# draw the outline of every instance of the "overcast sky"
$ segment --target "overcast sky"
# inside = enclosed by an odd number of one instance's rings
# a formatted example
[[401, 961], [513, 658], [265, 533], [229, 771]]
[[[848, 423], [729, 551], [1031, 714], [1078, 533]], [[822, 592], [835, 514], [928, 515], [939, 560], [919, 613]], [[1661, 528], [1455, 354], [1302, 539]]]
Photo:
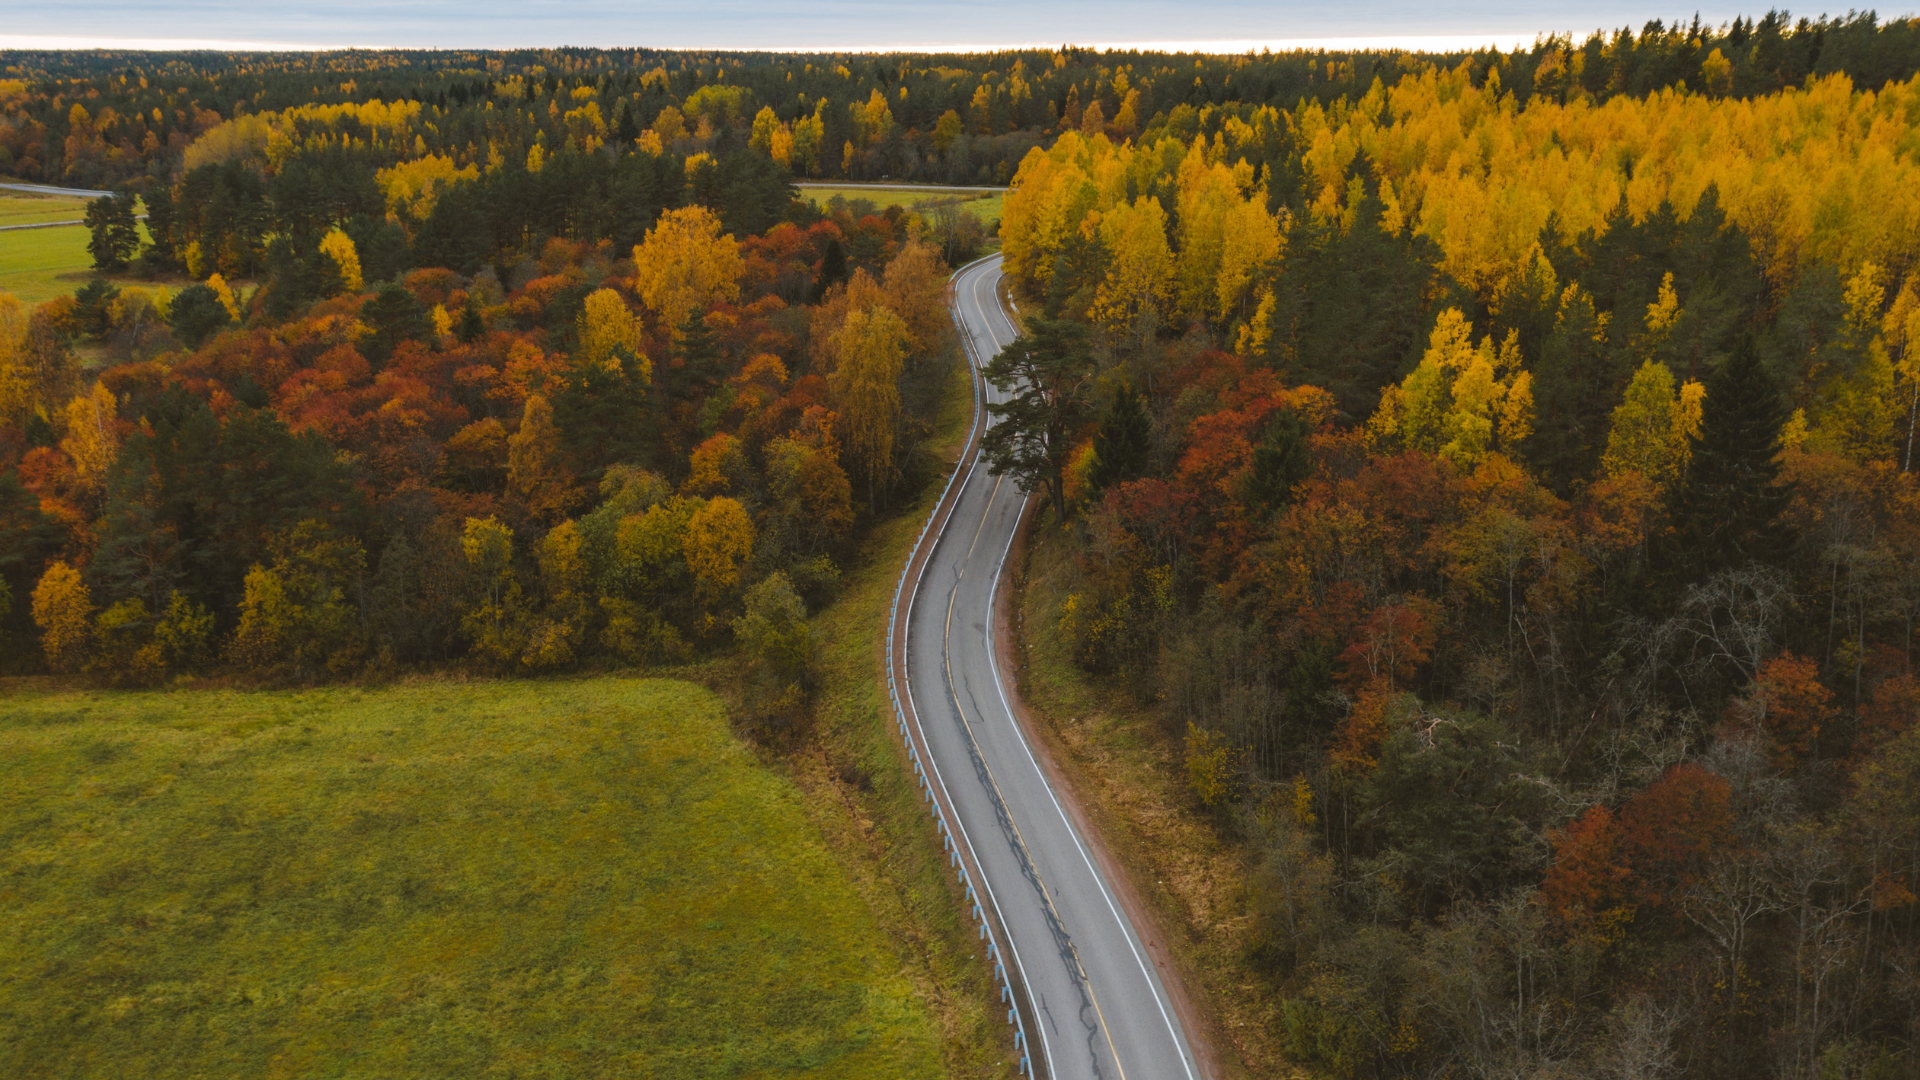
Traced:
[[[338, 0], [293, 5], [237, 0], [134, 2], [126, 0], [12, 0], [0, 27], [0, 47], [424, 47], [616, 46], [815, 49], [1079, 44], [1202, 45], [1226, 51], [1309, 43], [1331, 47], [1398, 44], [1441, 48], [1529, 42], [1539, 33], [1639, 27], [1652, 18], [1691, 20], [1695, 12], [1613, 0], [1577, 0], [1568, 4], [1491, 0], [1454, 5], [1373, 0], [1337, 4], [1299, 0], [1199, 0], [1185, 3], [1136, 0], [885, 0], [668, 0], [648, 3], [605, 0], [430, 0], [408, 3]], [[1763, 6], [1699, 8], [1702, 20], [1712, 24], [1766, 10]]]

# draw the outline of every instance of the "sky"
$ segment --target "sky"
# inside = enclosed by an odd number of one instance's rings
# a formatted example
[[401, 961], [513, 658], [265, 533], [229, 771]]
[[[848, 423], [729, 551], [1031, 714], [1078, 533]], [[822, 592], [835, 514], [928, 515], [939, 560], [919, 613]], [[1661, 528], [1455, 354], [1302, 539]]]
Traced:
[[[12, 0], [0, 28], [0, 48], [498, 48], [567, 46], [760, 49], [822, 51], [903, 48], [958, 50], [1013, 46], [1141, 46], [1222, 52], [1301, 47], [1407, 47], [1443, 50], [1528, 43], [1543, 33], [1639, 27], [1652, 18], [1691, 20], [1696, 9], [1669, 11], [1645, 3], [1599, 0], [1546, 4], [1533, 0], [1476, 0], [1466, 3], [1359, 0], [1332, 4], [1307, 0], [848, 0], [427, 0], [411, 3], [346, 0], [286, 4], [240, 0]], [[1761, 15], [1766, 4], [1698, 8], [1702, 21], [1716, 25], [1738, 14]]]

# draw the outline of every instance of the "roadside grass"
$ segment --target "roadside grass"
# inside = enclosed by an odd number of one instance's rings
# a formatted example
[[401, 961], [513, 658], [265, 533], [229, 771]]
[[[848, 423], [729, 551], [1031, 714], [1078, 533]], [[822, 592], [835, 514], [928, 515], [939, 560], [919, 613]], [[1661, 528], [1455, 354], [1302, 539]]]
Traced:
[[[123, 275], [100, 275], [93, 270], [92, 258], [87, 249], [89, 234], [85, 226], [77, 226], [0, 231], [0, 292], [11, 294], [25, 304], [36, 304], [74, 291], [96, 276], [102, 276], [123, 286], [152, 286], [152, 282]], [[141, 230], [143, 242], [148, 239], [143, 224]]]
[[824, 209], [835, 195], [849, 200], [862, 199], [872, 202], [880, 210], [897, 205], [904, 209], [920, 213], [923, 218], [931, 216], [932, 203], [956, 200], [959, 209], [972, 213], [985, 225], [1001, 219], [1004, 205], [1004, 194], [960, 191], [887, 189], [855, 186], [839, 187], [810, 187], [798, 189], [801, 195]]
[[1281, 1051], [1279, 999], [1251, 961], [1253, 927], [1245, 901], [1245, 862], [1193, 798], [1184, 777], [1182, 736], [1118, 684], [1108, 685], [1076, 666], [1060, 625], [1076, 555], [1058, 526], [1034, 525], [1012, 582], [1016, 590], [1010, 606], [1022, 697], [1057, 763], [1068, 773], [1084, 807], [1162, 929], [1167, 947], [1215, 1048], [1222, 1077], [1294, 1075]]
[[[823, 793], [809, 804], [821, 809], [820, 821], [887, 929], [916, 960], [914, 975], [924, 997], [931, 1001], [946, 1042], [945, 1074], [950, 1077], [1012, 1077], [1017, 1070], [1011, 1035], [972, 921], [906, 761], [886, 690], [884, 641], [887, 613], [902, 563], [946, 480], [941, 476], [873, 533], [843, 582], [839, 598], [818, 618], [823, 647], [822, 686], [808, 752], [791, 757], [793, 775], [805, 791]], [[965, 442], [973, 416], [969, 370], [960, 362], [943, 394], [929, 444], [942, 461], [954, 462]], [[845, 811], [831, 814], [825, 809], [838, 803]], [[904, 1066], [897, 1075], [916, 1075]]]
[[11, 691], [0, 711], [0, 976], [0, 1075], [14, 1076], [885, 1077], [939, 1075], [944, 1037], [890, 927], [877, 919], [816, 824], [823, 812], [729, 732], [720, 699], [688, 682], [599, 677], [547, 682], [415, 682], [382, 689], [128, 693]]

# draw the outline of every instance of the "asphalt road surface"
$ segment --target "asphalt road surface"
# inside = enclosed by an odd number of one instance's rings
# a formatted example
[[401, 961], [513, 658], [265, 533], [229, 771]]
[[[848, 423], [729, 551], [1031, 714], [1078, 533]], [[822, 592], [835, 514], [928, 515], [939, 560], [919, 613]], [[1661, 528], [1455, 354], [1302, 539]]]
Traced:
[[[965, 461], [957, 500], [917, 577], [906, 589], [904, 669], [916, 736], [937, 775], [937, 785], [957, 822], [969, 857], [986, 883], [986, 898], [1010, 944], [1010, 967], [1027, 1000], [1021, 1003], [1037, 1073], [1058, 1080], [1199, 1080], [1200, 1072], [1152, 960], [1087, 843], [1074, 827], [1011, 711], [1009, 677], [996, 660], [992, 612], [1003, 567], [1026, 499], [1011, 478], [992, 477], [983, 461]], [[983, 364], [1016, 336], [996, 297], [1001, 262], [996, 256], [964, 269], [953, 282], [956, 315], [970, 338], [974, 361]]]

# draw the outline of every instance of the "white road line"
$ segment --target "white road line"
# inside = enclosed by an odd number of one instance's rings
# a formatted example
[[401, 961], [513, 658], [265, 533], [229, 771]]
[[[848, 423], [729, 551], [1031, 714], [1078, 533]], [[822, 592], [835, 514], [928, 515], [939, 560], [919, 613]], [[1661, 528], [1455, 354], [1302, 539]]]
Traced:
[[[1035, 1027], [1039, 1029], [1042, 1043], [1042, 1058], [1046, 1063], [1049, 1078], [1054, 1077], [1055, 1073], [1045, 1024], [1042, 1020], [1037, 1004], [1033, 1001], [1031, 990], [1032, 985], [1020, 957], [1012, 928], [999, 903], [991, 882], [991, 878], [972, 843], [960, 814], [958, 804], [953, 798], [945, 783], [930, 742], [921, 729], [919, 740], [926, 751], [924, 756], [932, 770], [946, 804], [952, 808], [953, 825], [957, 828], [980, 877], [996, 916], [1006, 934], [1007, 944], [1016, 968], [1019, 972], [1022, 986], [1027, 992], [1029, 1007], [1036, 1021]], [[953, 504], [938, 531], [931, 539], [932, 547], [928, 549], [927, 556], [921, 565], [921, 572], [915, 576], [914, 590], [910, 593], [904, 623], [902, 627], [903, 639], [901, 662], [903, 688], [906, 692], [907, 707], [912, 711], [914, 728], [918, 729], [922, 727], [916, 704], [913, 700], [911, 686], [911, 665], [905, 641], [910, 641], [912, 628], [911, 621], [913, 608], [925, 579], [925, 571], [940, 543], [945, 537], [947, 528], [964, 497], [965, 491], [978, 470], [979, 457], [976, 451], [973, 463], [955, 496]], [[976, 352], [974, 358], [970, 362], [982, 389], [981, 400], [985, 401], [987, 384], [979, 374], [980, 366]], [[1031, 1049], [1030, 1045], [1023, 1049], [1030, 1055]], [[984, 412], [983, 406], [977, 404], [976, 408]], [[916, 548], [915, 557], [919, 554]]]
[[[1130, 925], [1122, 918], [1098, 870], [1093, 863], [1070, 819], [1065, 814], [1051, 785], [1040, 768], [1018, 720], [1014, 717], [997, 663], [997, 653], [993, 646], [994, 613], [998, 587], [1012, 543], [1018, 533], [1017, 523], [996, 568], [988, 602], [987, 633], [988, 658], [1003, 707], [1035, 773], [1068, 831], [1122, 933], [1137, 964], [1173, 1041], [1189, 1080], [1195, 1078], [1186, 1047], [1161, 997], [1161, 992], [1134, 943]], [[985, 312], [978, 299], [979, 287], [974, 289], [976, 306], [984, 320]], [[1015, 329], [1002, 312], [1002, 319], [1011, 331]]]

